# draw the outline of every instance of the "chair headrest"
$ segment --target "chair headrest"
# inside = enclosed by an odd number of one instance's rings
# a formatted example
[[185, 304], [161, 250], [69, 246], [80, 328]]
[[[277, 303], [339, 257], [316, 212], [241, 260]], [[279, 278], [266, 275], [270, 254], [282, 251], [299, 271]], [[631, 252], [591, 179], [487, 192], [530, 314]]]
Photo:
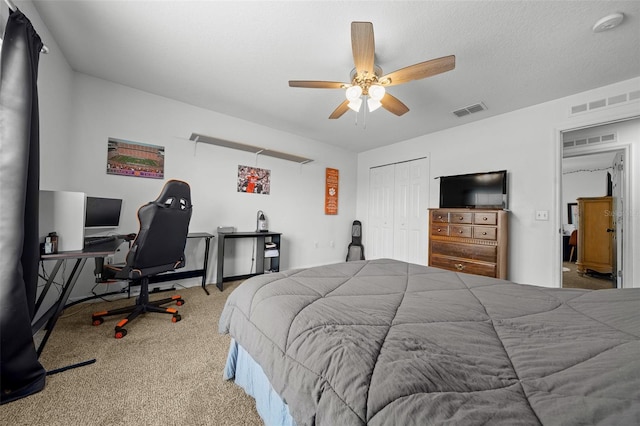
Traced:
[[183, 210], [190, 209], [191, 207], [190, 187], [188, 183], [178, 180], [168, 180], [164, 186], [160, 194], [154, 202], [154, 204], [167, 207], [176, 208]]

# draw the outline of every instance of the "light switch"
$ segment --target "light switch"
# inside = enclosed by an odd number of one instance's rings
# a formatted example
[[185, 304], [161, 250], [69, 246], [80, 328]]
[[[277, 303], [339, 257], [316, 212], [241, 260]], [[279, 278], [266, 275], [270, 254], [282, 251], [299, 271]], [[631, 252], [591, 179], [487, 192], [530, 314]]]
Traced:
[[549, 220], [548, 219], [548, 211], [544, 210], [540, 210], [542, 211], [536, 211], [536, 220], [545, 221]]

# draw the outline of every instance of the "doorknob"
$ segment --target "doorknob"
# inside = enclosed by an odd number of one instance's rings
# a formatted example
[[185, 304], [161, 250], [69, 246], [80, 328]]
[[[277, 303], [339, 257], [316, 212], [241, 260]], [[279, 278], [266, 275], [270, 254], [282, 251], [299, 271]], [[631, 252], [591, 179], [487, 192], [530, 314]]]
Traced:
[[609, 228], [607, 228], [606, 232], [612, 233], [610, 232], [615, 232], [615, 229]]

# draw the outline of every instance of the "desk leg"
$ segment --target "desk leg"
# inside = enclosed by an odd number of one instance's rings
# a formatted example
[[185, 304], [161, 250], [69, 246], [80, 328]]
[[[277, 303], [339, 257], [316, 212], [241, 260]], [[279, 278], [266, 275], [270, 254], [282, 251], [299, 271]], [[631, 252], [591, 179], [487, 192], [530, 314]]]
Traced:
[[[37, 350], [38, 357], [40, 356], [48, 339], [54, 328], [60, 314], [64, 308], [74, 286], [86, 261], [86, 258], [81, 258], [76, 260], [76, 262], [69, 277], [63, 287], [63, 292], [57, 302], [52, 306], [53, 314], [48, 321], [46, 328], [48, 328]], [[51, 311], [50, 309], [47, 314]]]
[[264, 260], [265, 240], [265, 236], [259, 236], [255, 238], [257, 242], [256, 245], [256, 250], [255, 254], [256, 260], [256, 274], [264, 274]]
[[206, 236], [205, 241], [205, 249], [204, 262], [203, 271], [202, 284], [202, 288], [208, 296], [210, 294], [206, 288], [207, 271], [208, 267], [209, 252], [210, 246], [210, 242], [211, 238]]
[[223, 276], [224, 254], [225, 238], [223, 234], [218, 234], [218, 246], [216, 272], [216, 285], [220, 291], [223, 291]]
[[40, 307], [44, 299], [60, 268], [64, 261], [60, 258], [56, 263], [42, 291], [41, 292], [37, 302], [35, 306], [35, 313], [37, 314]]

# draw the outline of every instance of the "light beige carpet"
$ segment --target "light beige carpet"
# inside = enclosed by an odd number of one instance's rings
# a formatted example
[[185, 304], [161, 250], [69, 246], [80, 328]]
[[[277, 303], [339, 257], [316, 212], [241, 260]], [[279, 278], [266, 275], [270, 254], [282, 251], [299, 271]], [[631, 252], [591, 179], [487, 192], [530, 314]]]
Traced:
[[[122, 317], [107, 317], [101, 326], [91, 326], [91, 314], [96, 311], [132, 304], [133, 299], [72, 306], [64, 311], [39, 360], [48, 371], [94, 358], [96, 363], [46, 377], [46, 387], [40, 393], [0, 406], [0, 425], [7, 425], [235, 425], [261, 425], [262, 421], [256, 412], [254, 400], [235, 384], [221, 379], [230, 339], [228, 335], [218, 335], [218, 320], [226, 298], [239, 282], [225, 283], [225, 289], [222, 293], [213, 285], [208, 286], [210, 297], [199, 286], [178, 291], [187, 303], [178, 308], [183, 320], [172, 324], [170, 315], [152, 313], [144, 314], [126, 326], [128, 333], [123, 339], [114, 339], [114, 326]], [[171, 291], [150, 296], [152, 300], [170, 296]]]

